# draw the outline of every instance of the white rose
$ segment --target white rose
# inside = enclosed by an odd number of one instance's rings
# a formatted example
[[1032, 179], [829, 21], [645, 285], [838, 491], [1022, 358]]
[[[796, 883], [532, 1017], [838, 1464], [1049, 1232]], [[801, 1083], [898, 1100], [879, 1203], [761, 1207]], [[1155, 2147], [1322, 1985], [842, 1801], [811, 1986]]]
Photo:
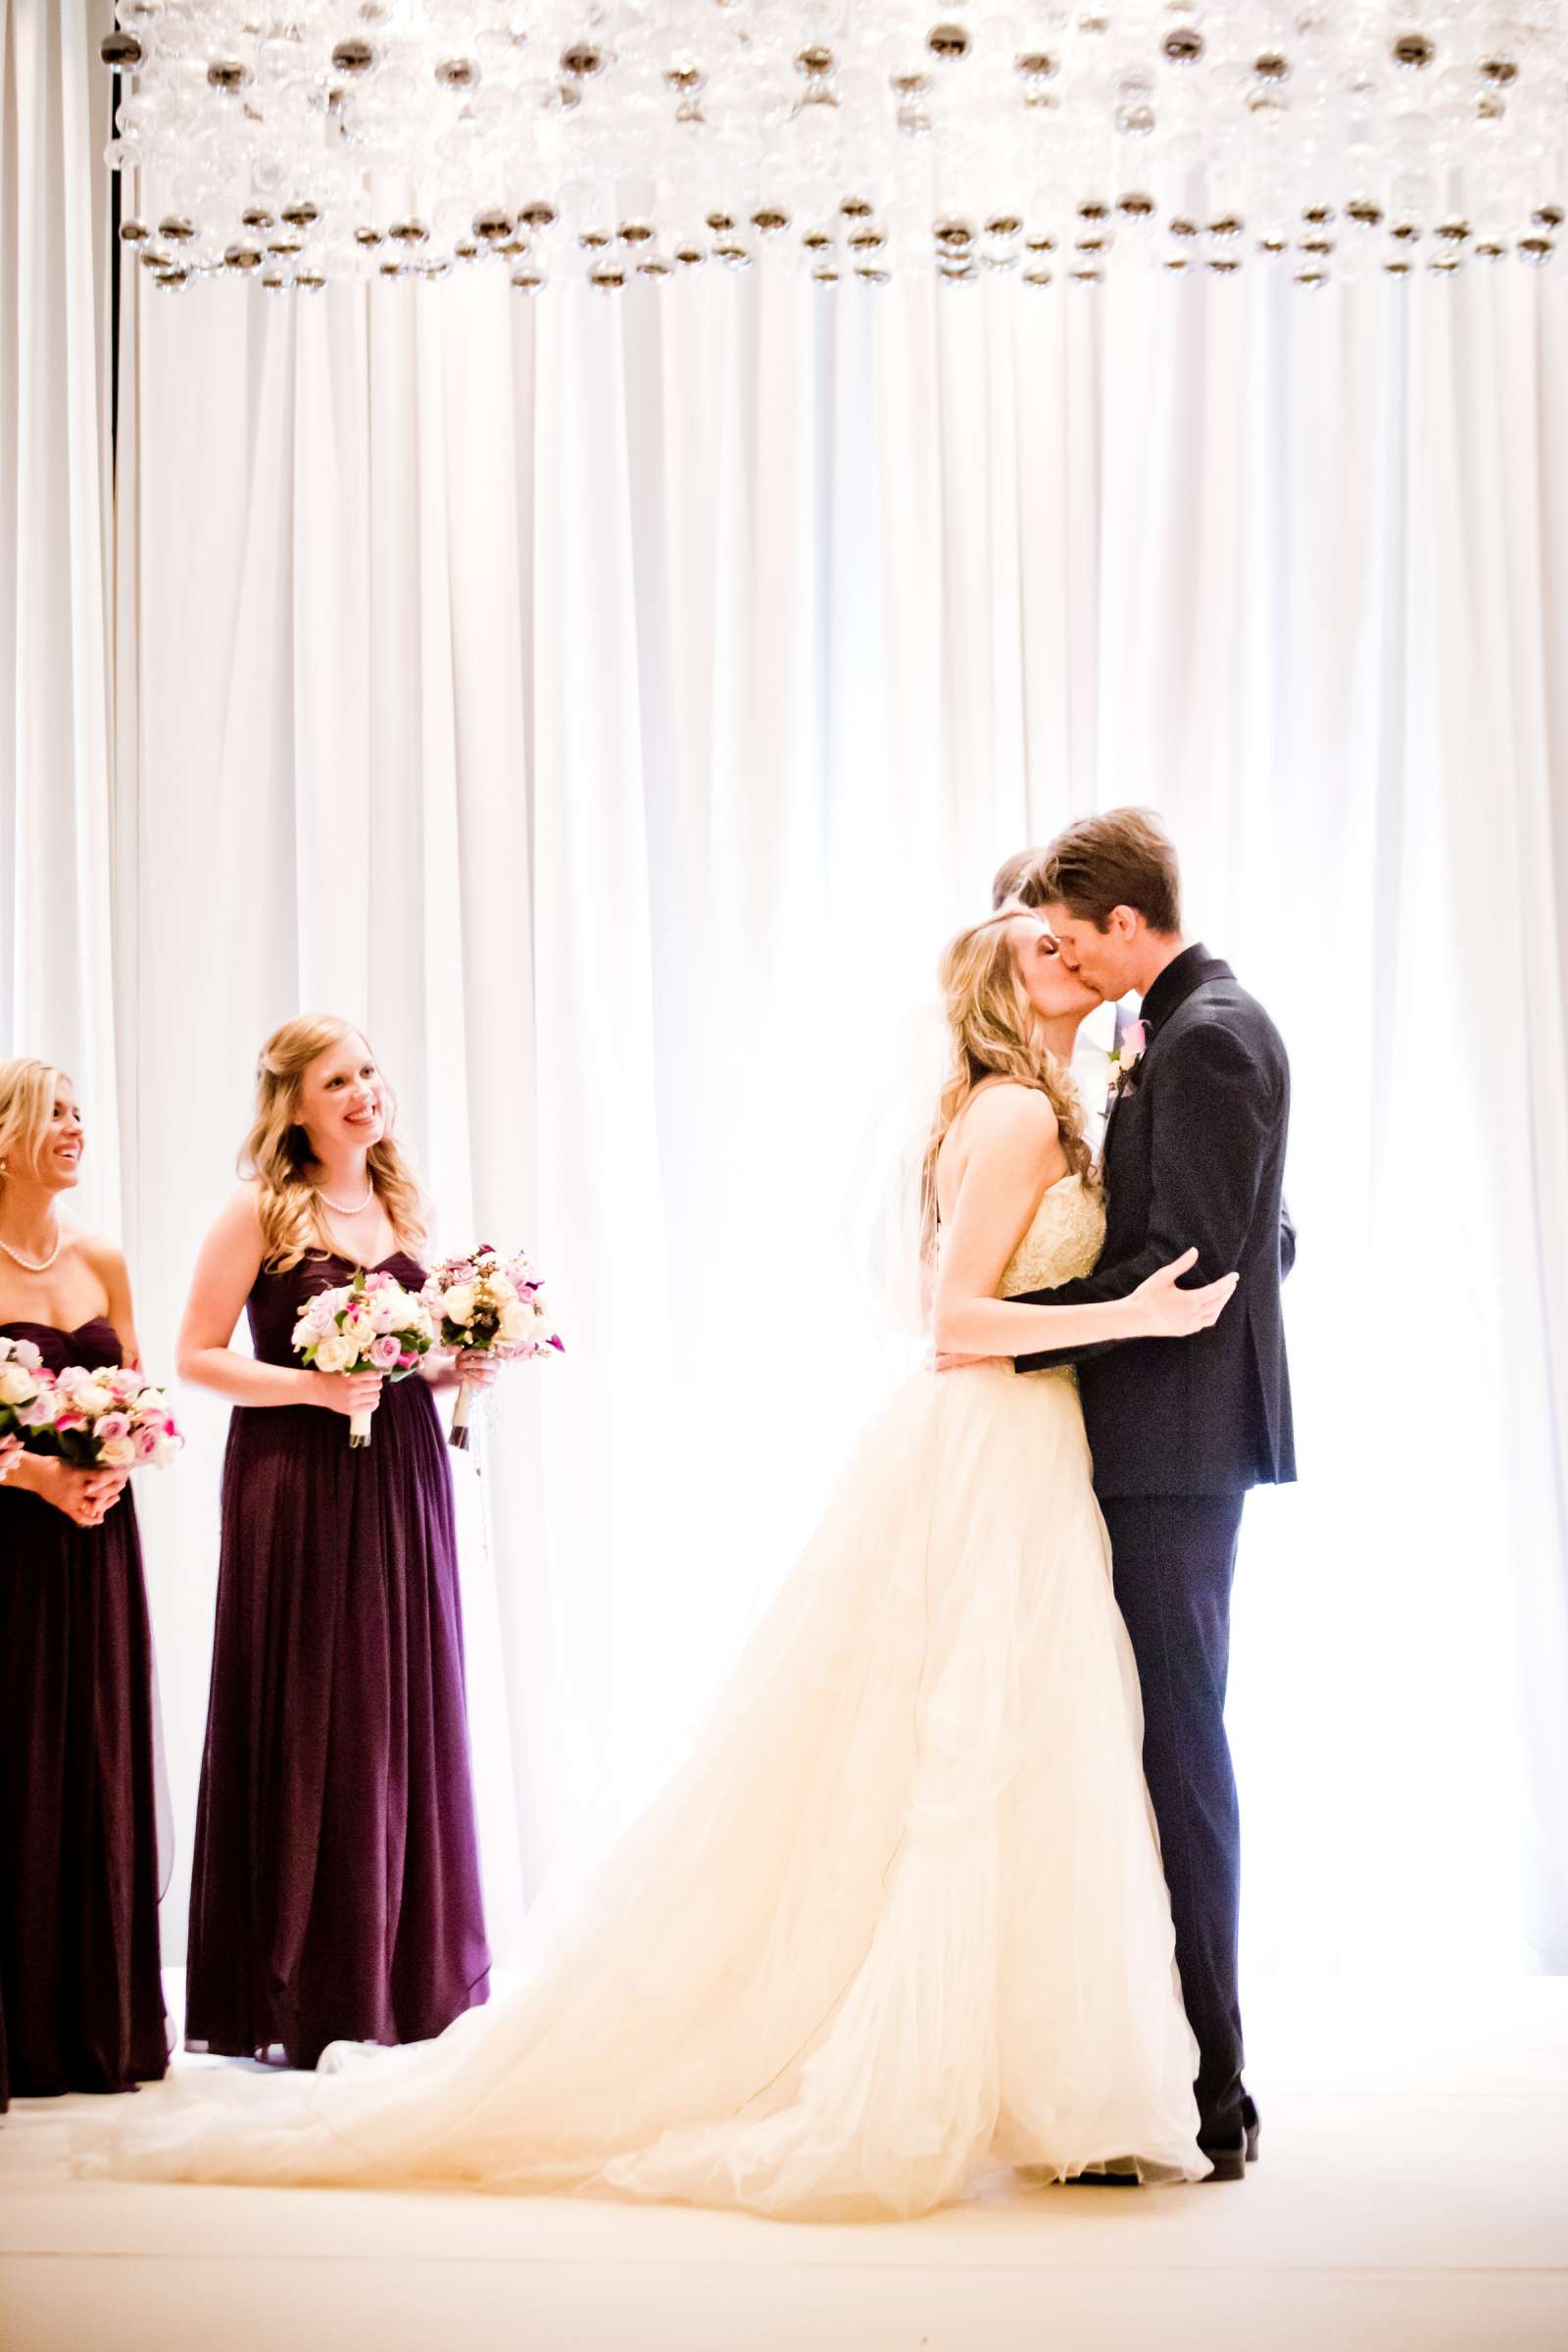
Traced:
[[317, 1347], [316, 1367], [324, 1373], [337, 1374], [346, 1371], [357, 1359], [359, 1350], [354, 1341], [342, 1333], [332, 1333], [323, 1338]]
[[0, 1404], [17, 1405], [29, 1401], [34, 1393], [35, 1384], [31, 1375], [20, 1364], [9, 1362], [0, 1370]]
[[134, 1442], [128, 1438], [104, 1441], [99, 1449], [99, 1459], [102, 1466], [115, 1469], [134, 1467], [138, 1457]]
[[456, 1285], [446, 1293], [442, 1304], [442, 1311], [447, 1320], [456, 1325], [466, 1325], [472, 1316], [475, 1302], [475, 1286], [470, 1283]]
[[100, 1381], [89, 1380], [76, 1391], [73, 1400], [75, 1408], [92, 1419], [108, 1411], [115, 1405], [116, 1400], [109, 1387]]
[[500, 1320], [500, 1338], [504, 1344], [515, 1345], [531, 1337], [534, 1325], [533, 1311], [529, 1305], [514, 1298], [503, 1310]]

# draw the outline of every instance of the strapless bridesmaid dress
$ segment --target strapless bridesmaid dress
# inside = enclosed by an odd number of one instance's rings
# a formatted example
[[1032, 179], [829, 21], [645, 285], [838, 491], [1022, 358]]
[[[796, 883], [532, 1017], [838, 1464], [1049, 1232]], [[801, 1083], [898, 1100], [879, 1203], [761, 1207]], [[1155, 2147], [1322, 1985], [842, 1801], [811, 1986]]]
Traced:
[[[215, 1649], [194, 1854], [186, 2028], [188, 2045], [229, 2055], [282, 2054], [308, 2069], [334, 2038], [389, 2043], [431, 2037], [487, 1993], [489, 1971], [470, 1784], [450, 1460], [429, 1386], [416, 1377], [384, 1388], [368, 1448], [352, 1449], [344, 1418], [308, 1405], [233, 1410], [225, 1459]], [[257, 1358], [295, 1365], [291, 1340], [301, 1298], [350, 1278], [349, 1261], [319, 1253], [284, 1273], [262, 1272], [247, 1305]], [[413, 1258], [395, 1252], [383, 1266], [413, 1290], [424, 1279]]]
[[[128, 1487], [98, 1528], [82, 1529], [38, 1496], [0, 1485], [0, 2098], [127, 2090], [166, 2072], [168, 2045], [160, 1963], [150, 1635], [134, 1503]], [[50, 1369], [118, 1365], [122, 1353], [113, 1324], [96, 1317], [70, 1332], [24, 1321], [0, 1326], [6, 1336], [33, 1341]]]

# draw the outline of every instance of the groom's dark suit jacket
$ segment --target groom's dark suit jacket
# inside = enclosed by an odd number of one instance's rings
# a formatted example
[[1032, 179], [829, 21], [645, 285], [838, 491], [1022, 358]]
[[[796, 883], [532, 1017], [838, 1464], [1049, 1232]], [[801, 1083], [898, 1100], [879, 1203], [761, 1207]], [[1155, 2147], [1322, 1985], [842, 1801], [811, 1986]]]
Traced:
[[1145, 1341], [1019, 1358], [1019, 1372], [1076, 1361], [1097, 1490], [1102, 1495], [1220, 1495], [1297, 1475], [1279, 1285], [1295, 1251], [1282, 1195], [1290, 1089], [1288, 1060], [1275, 1025], [1223, 962], [1199, 944], [1183, 952], [1156, 980], [1144, 1001], [1147, 1046], [1110, 1113], [1103, 1150], [1108, 1231], [1095, 1273], [1030, 1297], [1033, 1303], [1066, 1305], [1120, 1298], [1191, 1246], [1200, 1252], [1191, 1284], [1240, 1272], [1238, 1291], [1214, 1327], [1190, 1339]]

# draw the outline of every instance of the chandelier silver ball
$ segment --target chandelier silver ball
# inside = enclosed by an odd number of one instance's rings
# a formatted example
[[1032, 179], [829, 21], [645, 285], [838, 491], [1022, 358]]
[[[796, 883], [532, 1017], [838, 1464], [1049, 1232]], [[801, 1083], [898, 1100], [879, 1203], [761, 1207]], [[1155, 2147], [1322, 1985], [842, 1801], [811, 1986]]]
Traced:
[[134, 74], [146, 59], [144, 45], [138, 36], [124, 29], [118, 29], [104, 36], [100, 44], [100, 57], [103, 64], [113, 72], [119, 74]]
[[376, 62], [376, 51], [369, 41], [360, 37], [351, 37], [338, 42], [332, 51], [331, 60], [334, 71], [351, 79], [361, 79], [372, 71]]
[[1161, 51], [1167, 62], [1180, 67], [1193, 66], [1200, 62], [1205, 53], [1206, 44], [1203, 36], [1195, 26], [1179, 25], [1167, 33], [1161, 43]]
[[240, 59], [216, 59], [208, 64], [206, 78], [209, 86], [220, 94], [229, 97], [237, 96], [250, 87], [254, 79], [253, 68]]
[[926, 37], [926, 47], [931, 54], [945, 64], [954, 64], [961, 61], [967, 57], [972, 46], [972, 37], [967, 27], [956, 22], [942, 22], [932, 26]]
[[1418, 31], [1411, 31], [1396, 36], [1391, 47], [1391, 56], [1396, 66], [1406, 72], [1419, 72], [1431, 65], [1437, 53], [1435, 44], [1429, 36]]
[[435, 66], [434, 76], [440, 87], [457, 92], [465, 92], [477, 86], [481, 77], [479, 66], [474, 60], [465, 57], [441, 59]]

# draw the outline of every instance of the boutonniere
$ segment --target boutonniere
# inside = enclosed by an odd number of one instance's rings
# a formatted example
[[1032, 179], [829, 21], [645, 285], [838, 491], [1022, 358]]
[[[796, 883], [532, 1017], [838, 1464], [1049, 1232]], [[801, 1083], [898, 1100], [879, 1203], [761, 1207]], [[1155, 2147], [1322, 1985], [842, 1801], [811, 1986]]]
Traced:
[[1134, 1073], [1144, 1054], [1148, 1044], [1147, 1025], [1141, 1020], [1134, 1020], [1119, 1029], [1109, 1054], [1110, 1072], [1109, 1102], [1132, 1091]]

